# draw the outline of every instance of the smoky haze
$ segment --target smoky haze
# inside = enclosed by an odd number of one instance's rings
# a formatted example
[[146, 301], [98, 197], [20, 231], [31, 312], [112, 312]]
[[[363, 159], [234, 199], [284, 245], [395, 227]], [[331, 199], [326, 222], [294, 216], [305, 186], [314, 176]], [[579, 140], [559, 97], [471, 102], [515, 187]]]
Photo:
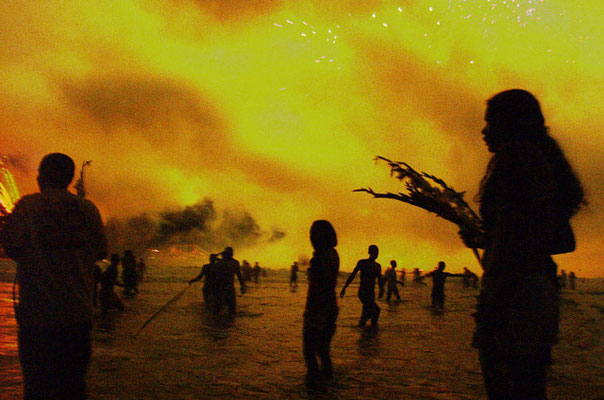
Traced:
[[146, 212], [134, 216], [122, 218], [111, 218], [107, 223], [106, 228], [111, 252], [119, 252], [125, 249], [132, 249], [139, 253], [151, 248], [162, 248], [175, 245], [195, 245], [207, 251], [215, 251], [230, 246], [247, 248], [265, 242], [275, 242], [286, 236], [285, 232], [278, 228], [273, 228], [267, 231], [262, 230], [260, 226], [251, 214], [246, 210], [225, 209], [218, 211], [213, 200], [206, 198], [190, 206], [169, 208], [158, 212]]

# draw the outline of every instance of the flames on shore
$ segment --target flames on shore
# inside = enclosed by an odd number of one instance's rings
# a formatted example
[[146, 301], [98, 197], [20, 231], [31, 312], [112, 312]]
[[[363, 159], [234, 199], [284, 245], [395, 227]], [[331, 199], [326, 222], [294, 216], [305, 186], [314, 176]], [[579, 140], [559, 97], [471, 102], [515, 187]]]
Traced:
[[20, 196], [19, 191], [13, 176], [6, 166], [6, 157], [1, 155], [0, 160], [0, 216], [4, 216], [13, 211], [16, 202]]

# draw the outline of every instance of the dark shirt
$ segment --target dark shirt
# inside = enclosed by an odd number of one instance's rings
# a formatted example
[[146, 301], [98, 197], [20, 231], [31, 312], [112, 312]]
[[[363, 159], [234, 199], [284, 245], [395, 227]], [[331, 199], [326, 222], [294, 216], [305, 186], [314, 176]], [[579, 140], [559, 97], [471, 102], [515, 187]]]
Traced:
[[116, 265], [110, 265], [100, 276], [100, 281], [101, 287], [100, 291], [101, 295], [107, 295], [114, 291], [114, 287], [117, 283], [118, 270]]
[[237, 276], [241, 284], [242, 278], [239, 263], [236, 259], [231, 258], [222, 260], [216, 263], [215, 272], [215, 282], [217, 290], [220, 291], [234, 290], [234, 284], [235, 276]]
[[425, 275], [431, 277], [433, 282], [433, 286], [432, 291], [435, 292], [444, 292], [444, 288], [447, 276], [456, 276], [456, 274], [451, 274], [443, 271], [437, 270], [435, 270]]
[[351, 276], [352, 278], [360, 270], [360, 282], [358, 294], [360, 296], [371, 296], [375, 297], [375, 285], [377, 280], [381, 290], [383, 286], [381, 271], [381, 265], [373, 260], [371, 258], [359, 260]]
[[337, 310], [337, 303], [335, 291], [339, 269], [339, 256], [337, 252], [334, 248], [329, 248], [315, 251], [311, 260], [308, 270], [308, 276], [309, 282], [307, 295], [306, 308], [309, 311], [320, 312], [326, 309]]

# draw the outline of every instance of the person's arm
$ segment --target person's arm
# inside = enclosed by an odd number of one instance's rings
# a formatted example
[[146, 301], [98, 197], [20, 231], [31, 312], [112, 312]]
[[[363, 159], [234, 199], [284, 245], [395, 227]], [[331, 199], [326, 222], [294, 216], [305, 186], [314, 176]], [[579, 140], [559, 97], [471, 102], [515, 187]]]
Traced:
[[198, 276], [194, 278], [189, 281], [189, 285], [191, 285], [193, 283], [202, 279], [205, 273], [205, 269], [203, 267], [202, 269]]
[[345, 295], [345, 290], [354, 279], [357, 273], [360, 269], [360, 265], [358, 262], [357, 265], [349, 276], [347, 280], [342, 288], [340, 293], [340, 297], [343, 298]]
[[379, 288], [379, 293], [378, 298], [382, 298], [384, 294], [384, 291], [385, 281], [381, 272], [381, 265], [378, 263], [376, 263], [378, 272], [377, 277]]

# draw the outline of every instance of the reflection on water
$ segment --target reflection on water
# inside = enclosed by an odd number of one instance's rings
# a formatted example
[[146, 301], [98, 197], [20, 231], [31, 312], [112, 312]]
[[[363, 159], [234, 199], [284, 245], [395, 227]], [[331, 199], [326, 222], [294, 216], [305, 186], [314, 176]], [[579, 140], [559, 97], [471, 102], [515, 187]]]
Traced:
[[19, 398], [22, 390], [21, 385], [22, 385], [21, 372], [18, 359], [17, 334], [17, 326], [14, 317], [12, 287], [12, 283], [0, 282], [0, 382], [2, 382], [2, 389], [0, 389], [0, 398]]
[[[475, 350], [469, 346], [473, 327], [472, 313], [475, 290], [464, 291], [458, 281], [447, 284], [447, 304], [442, 315], [433, 315], [429, 309], [430, 292], [428, 287], [408, 285], [401, 289], [402, 302], [378, 301], [382, 311], [378, 330], [356, 327], [362, 307], [355, 294], [355, 287], [340, 303], [340, 312], [332, 348], [335, 371], [334, 380], [309, 390], [304, 383], [305, 370], [301, 350], [302, 314], [307, 286], [302, 280], [297, 291], [290, 291], [286, 275], [270, 277], [256, 285], [251, 283], [248, 294], [237, 297], [238, 311], [234, 319], [208, 314], [205, 309], [200, 284], [195, 284], [177, 301], [160, 314], [135, 338], [133, 334], [163, 305], [186, 286], [186, 280], [198, 272], [184, 269], [163, 270], [160, 278], [155, 280], [152, 268], [137, 297], [123, 299], [126, 310], [122, 313], [112, 313], [105, 321], [96, 316], [93, 334], [94, 346], [88, 381], [90, 398], [106, 400], [151, 399], [351, 399], [456, 399], [477, 400], [485, 397]], [[563, 292], [561, 341], [555, 350], [549, 390], [550, 397], [562, 400], [577, 399], [576, 392], [588, 399], [594, 399], [604, 394], [604, 337], [601, 333], [604, 326], [604, 284], [600, 281], [583, 290]], [[12, 305], [11, 283], [0, 283], [0, 399], [19, 400], [21, 388]]]

